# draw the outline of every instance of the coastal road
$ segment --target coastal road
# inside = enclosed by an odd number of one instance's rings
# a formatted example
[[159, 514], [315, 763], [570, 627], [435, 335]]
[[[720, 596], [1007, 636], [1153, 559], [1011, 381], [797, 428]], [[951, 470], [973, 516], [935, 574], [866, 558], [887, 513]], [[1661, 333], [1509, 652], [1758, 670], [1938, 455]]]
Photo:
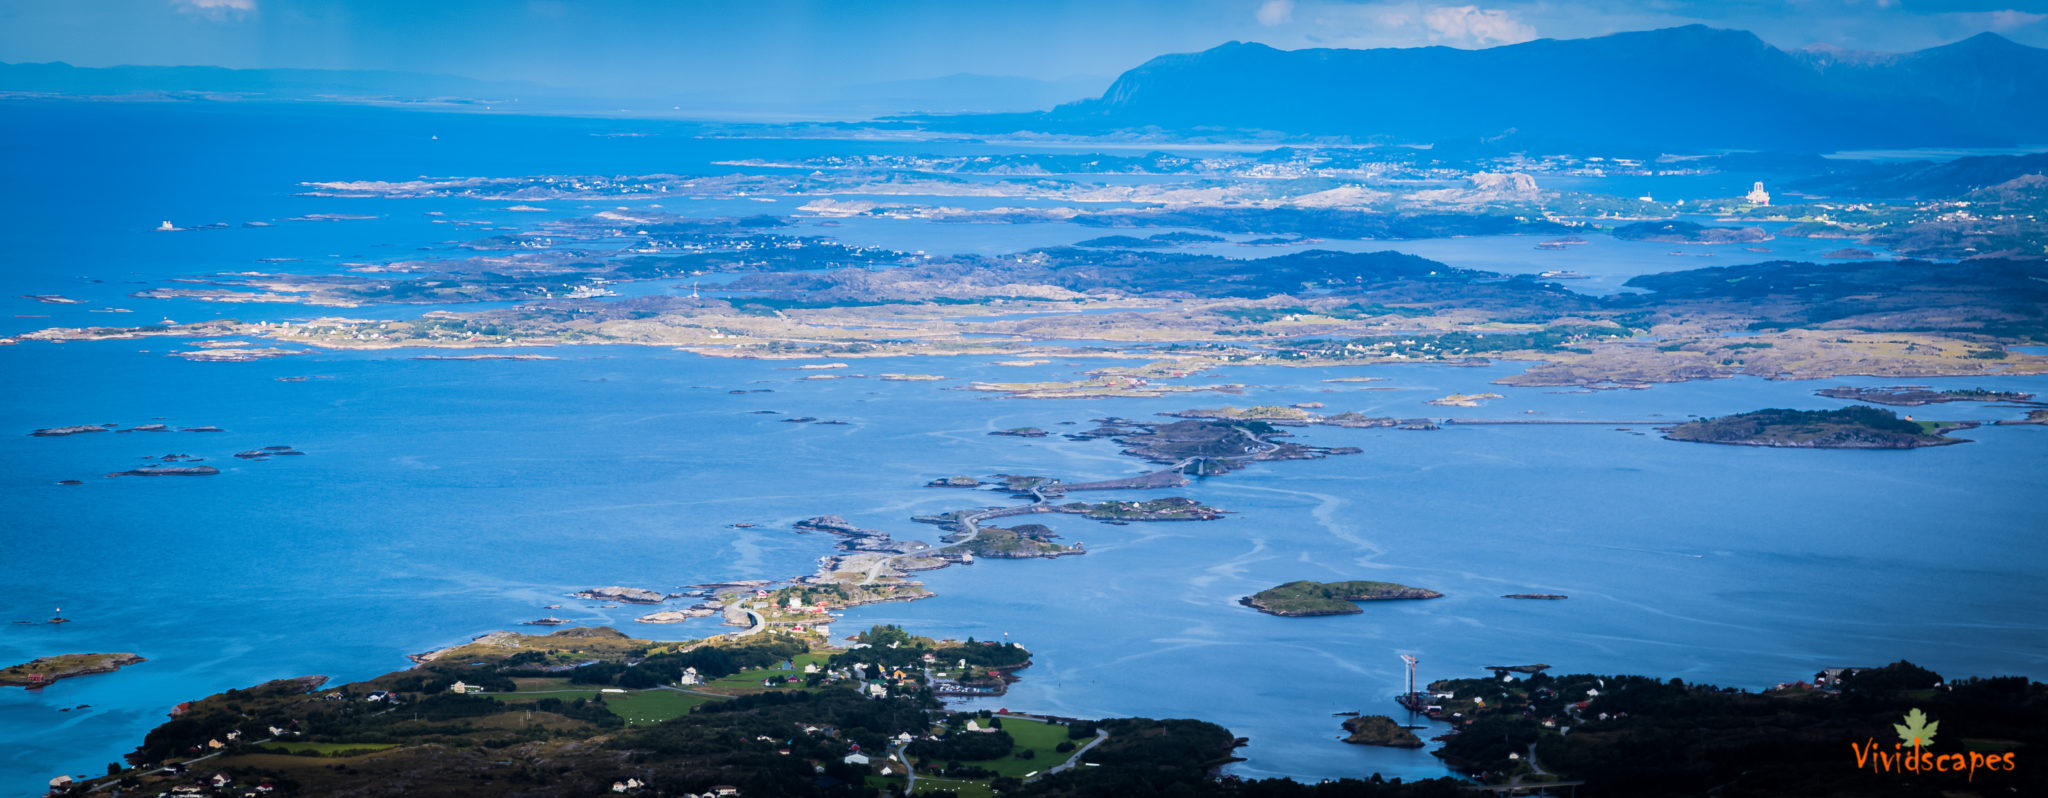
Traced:
[[759, 633], [765, 630], [767, 624], [762, 614], [752, 609], [743, 610], [751, 618], [753, 625], [747, 630], [734, 633], [730, 636], [735, 638], [751, 636]]
[[[969, 532], [967, 537], [941, 548], [964, 546], [973, 542], [980, 534], [979, 522], [989, 517], [1005, 514], [1015, 514], [1017, 507], [992, 508], [961, 518], [960, 523]], [[915, 553], [891, 555], [877, 559], [869, 568], [866, 576], [860, 584], [865, 585], [873, 584], [879, 579], [881, 571], [890, 563], [899, 558], [909, 556], [921, 556], [937, 549], [929, 549]], [[1050, 503], [1035, 485], [1030, 491], [1035, 499], [1033, 507]]]
[[[121, 777], [109, 775], [102, 782], [91, 788], [90, 792], [99, 792], [118, 783]], [[224, 749], [179, 763], [188, 767], [193, 764], [220, 756], [228, 751]], [[275, 741], [275, 737], [255, 741], [248, 744], [253, 746]], [[162, 772], [167, 773], [172, 772], [169, 767], [164, 767], [150, 773]]]
[[1083, 755], [1107, 739], [1110, 735], [1107, 731], [1098, 728], [1096, 737], [1074, 752], [1066, 761], [1052, 767], [1032, 780], [1065, 771], [1073, 768], [1080, 762]]
[[[940, 548], [962, 547], [971, 544], [980, 534], [979, 522], [991, 517], [1018, 514], [1019, 506], [989, 509], [963, 517], [958, 521], [967, 533], [966, 537]], [[1215, 458], [1225, 460], [1252, 459], [1279, 449], [1279, 444], [1267, 441], [1239, 425], [1234, 428], [1265, 445], [1264, 450], [1238, 455]], [[860, 585], [870, 585], [879, 580], [881, 572], [893, 561], [914, 554], [897, 554], [877, 559], [869, 568]], [[1028, 489], [1034, 502], [1027, 506], [1035, 509], [1050, 506], [1051, 500], [1042, 491], [1042, 485], [1034, 484]], [[1190, 465], [1202, 459], [1201, 457], [1191, 457], [1141, 476], [1146, 477], [1165, 472], [1182, 472]], [[914, 553], [920, 556], [937, 549]]]
[[903, 795], [908, 796], [913, 794], [917, 777], [907, 757], [907, 752], [908, 743], [899, 743], [893, 748], [892, 753], [896, 759], [903, 767], [907, 780]]

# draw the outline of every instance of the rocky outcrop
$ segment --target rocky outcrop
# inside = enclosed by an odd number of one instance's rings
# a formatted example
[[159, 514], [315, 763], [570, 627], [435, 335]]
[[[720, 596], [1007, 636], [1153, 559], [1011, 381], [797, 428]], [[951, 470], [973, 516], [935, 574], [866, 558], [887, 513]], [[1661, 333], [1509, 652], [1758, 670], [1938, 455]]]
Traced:
[[573, 594], [575, 597], [596, 600], [608, 600], [639, 604], [659, 604], [669, 597], [665, 594], [657, 591], [619, 586], [609, 586], [581, 591]]
[[104, 432], [107, 428], [96, 425], [83, 425], [41, 429], [36, 430], [30, 433], [31, 436], [40, 437], [56, 437], [87, 433]]
[[217, 475], [221, 472], [216, 468], [209, 466], [183, 466], [179, 467], [147, 467], [106, 474], [107, 477], [133, 476], [206, 476]]

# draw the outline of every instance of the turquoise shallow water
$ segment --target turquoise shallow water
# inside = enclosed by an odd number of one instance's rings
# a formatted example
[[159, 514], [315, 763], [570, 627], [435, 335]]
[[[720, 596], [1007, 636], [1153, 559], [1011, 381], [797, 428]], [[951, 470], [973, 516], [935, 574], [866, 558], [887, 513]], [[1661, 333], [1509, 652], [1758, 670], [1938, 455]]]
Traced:
[[[1228, 404], [1311, 402], [1375, 415], [1668, 420], [1770, 407], [1833, 408], [1814, 388], [1893, 381], [1772, 382], [1742, 379], [1595, 393], [1490, 386], [1519, 367], [1238, 368], [1212, 379], [1260, 385], [1242, 396], [1022, 402], [952, 389], [970, 380], [1061, 379], [1098, 364], [1059, 360], [1023, 369], [976, 359], [856, 360], [846, 373], [941, 373], [944, 383], [804, 379], [785, 364], [709, 359], [652, 348], [563, 347], [555, 361], [415, 362], [409, 353], [325, 353], [250, 363], [195, 363], [164, 357], [165, 341], [0, 346], [0, 584], [0, 622], [43, 618], [60, 605], [70, 625], [0, 623], [0, 662], [79, 650], [138, 651], [150, 662], [33, 693], [0, 689], [0, 793], [28, 792], [54, 774], [95, 772], [133, 746], [176, 702], [273, 678], [320, 672], [347, 681], [405, 666], [405, 657], [547, 613], [657, 637], [690, 638], [722, 630], [709, 622], [650, 627], [563, 594], [608, 583], [667, 588], [702, 581], [806, 574], [833, 541], [788, 531], [790, 521], [827, 512], [900, 535], [930, 538], [909, 516], [1002, 498], [920, 486], [937, 475], [1014, 472], [1094, 480], [1143, 470], [1111, 443], [989, 437], [987, 431]], [[855, 609], [841, 627], [904, 622], [927, 634], [1009, 636], [1033, 648], [1036, 663], [999, 706], [1064, 714], [1201, 716], [1251, 738], [1238, 773], [1305, 777], [1442, 774], [1429, 755], [1341, 745], [1334, 711], [1391, 711], [1403, 652], [1420, 657], [1425, 678], [1471, 675], [1486, 665], [1544, 662], [1568, 671], [1639, 672], [1756, 688], [1835, 665], [1876, 665], [1903, 657], [1949, 674], [2048, 674], [2048, 603], [2038, 486], [2048, 466], [2048, 429], [1991, 426], [1961, 433], [1971, 444], [1906, 452], [1784, 451], [1663, 442], [1646, 426], [1585, 425], [1299, 432], [1307, 443], [1361, 446], [1363, 455], [1257, 466], [1176, 491], [1234, 511], [1221, 522], [1108, 526], [1061, 517], [1051, 524], [1092, 553], [1053, 561], [989, 562], [928, 574], [936, 599]], [[197, 165], [135, 157], [93, 175], [137, 190], [67, 194], [48, 165], [8, 161], [9, 210], [43, 226], [3, 263], [8, 299], [10, 331], [110, 317], [11, 297], [50, 290], [134, 306], [136, 316], [286, 318], [304, 311], [127, 299], [118, 281], [250, 267], [255, 257], [347, 258], [446, 238], [419, 210], [490, 214], [486, 208], [285, 199], [306, 165], [262, 149], [183, 197], [195, 219], [250, 217], [377, 207], [381, 220], [158, 236], [138, 231]], [[415, 174], [643, 171], [641, 161], [709, 162], [687, 142], [595, 139], [569, 121], [543, 120], [493, 151], [434, 162], [408, 134], [341, 148], [310, 177], [399, 178]], [[1439, 601], [1373, 605], [1359, 616], [1282, 620], [1236, 606], [1238, 596], [1294, 579], [1378, 578], [1440, 589]], [[227, 473], [204, 479], [99, 478], [173, 451], [203, 457]], [[29, 438], [41, 426], [159, 421], [228, 431]], [[1478, 409], [1433, 409], [1425, 399], [1491, 390], [1507, 396]], [[1960, 404], [1917, 410], [1938, 417], [2013, 418], [2015, 410]], [[294, 445], [309, 455], [245, 463], [228, 455], [264, 445]], [[2048, 379], [2003, 377], [1954, 383], [2048, 393]], [[190, 156], [231, 146], [194, 134], [167, 149]], [[846, 426], [784, 424], [756, 409], [848, 421]], [[371, 131], [458, 127], [399, 115]], [[273, 118], [237, 135], [312, 135]], [[1498, 599], [1510, 592], [1565, 592], [1563, 603]], [[564, 144], [521, 155], [513, 144], [537, 139]], [[1370, 384], [1321, 382], [1353, 374], [1387, 378]]]

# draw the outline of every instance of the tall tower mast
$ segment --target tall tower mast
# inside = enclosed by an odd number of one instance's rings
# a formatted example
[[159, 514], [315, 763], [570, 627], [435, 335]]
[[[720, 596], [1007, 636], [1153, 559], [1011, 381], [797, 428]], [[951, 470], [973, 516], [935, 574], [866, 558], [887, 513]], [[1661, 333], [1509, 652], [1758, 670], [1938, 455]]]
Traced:
[[1415, 711], [1418, 706], [1415, 684], [1415, 670], [1418, 663], [1418, 659], [1410, 655], [1399, 655], [1406, 665], [1407, 689], [1404, 695], [1405, 703], [1411, 711]]

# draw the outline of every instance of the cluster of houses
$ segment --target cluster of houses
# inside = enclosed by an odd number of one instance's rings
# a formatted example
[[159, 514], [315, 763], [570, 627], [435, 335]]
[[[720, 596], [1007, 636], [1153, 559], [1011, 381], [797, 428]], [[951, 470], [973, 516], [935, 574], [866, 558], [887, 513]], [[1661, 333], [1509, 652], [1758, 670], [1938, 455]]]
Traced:
[[1835, 667], [1821, 670], [1815, 674], [1810, 683], [1804, 680], [1778, 683], [1771, 688], [1772, 691], [1791, 690], [1818, 690], [1826, 692], [1839, 692], [1843, 678], [1865, 669], [1852, 667]]
[[[736, 787], [728, 785], [715, 785], [700, 793], [680, 793], [681, 798], [729, 798], [740, 795], [740, 790]], [[628, 778], [614, 783], [611, 788], [612, 793], [625, 794], [637, 793], [646, 785], [636, 778]]]
[[[158, 793], [158, 798], [174, 798], [178, 796], [231, 796], [237, 798], [263, 798], [276, 791], [274, 785], [267, 783], [243, 786], [237, 785], [233, 777], [223, 772], [212, 776], [198, 778], [186, 783], [178, 784]], [[84, 784], [67, 775], [51, 779], [48, 784], [51, 795], [66, 795], [76, 793]], [[141, 783], [132, 778], [124, 778], [117, 785], [116, 794], [141, 788]], [[184, 765], [174, 765], [166, 768], [169, 773], [180, 774], [186, 773]]]

